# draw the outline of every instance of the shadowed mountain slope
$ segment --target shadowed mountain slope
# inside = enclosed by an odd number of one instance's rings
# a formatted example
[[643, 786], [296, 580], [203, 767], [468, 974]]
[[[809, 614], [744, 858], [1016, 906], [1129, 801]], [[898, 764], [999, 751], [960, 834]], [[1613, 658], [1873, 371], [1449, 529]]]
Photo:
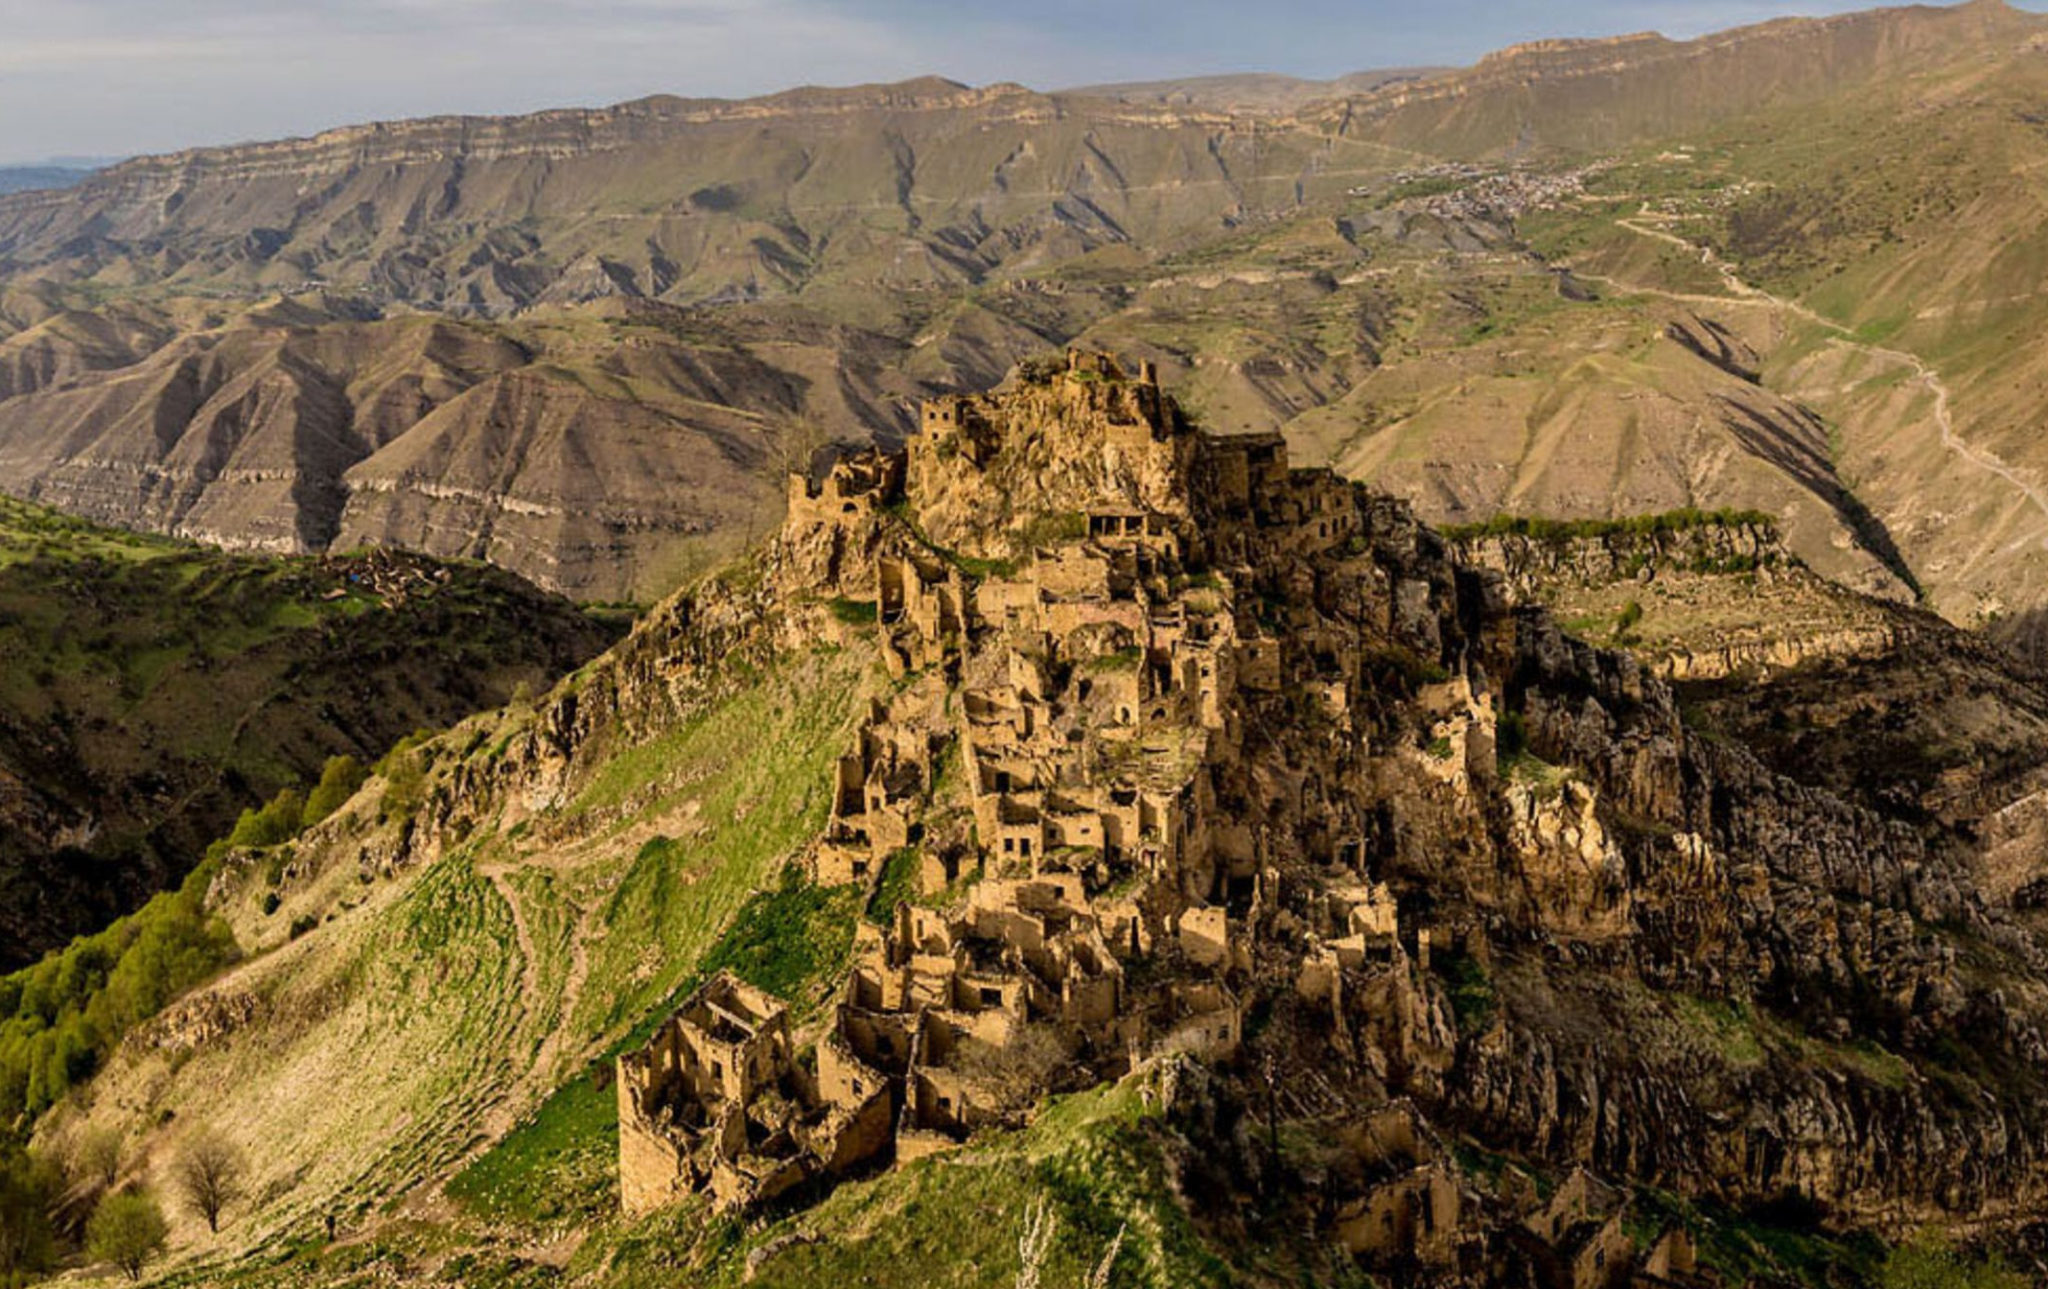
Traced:
[[244, 556], [94, 526], [20, 503], [0, 505], [0, 743], [0, 966], [11, 969], [137, 908], [152, 892], [176, 885], [240, 813], [287, 787], [310, 788], [333, 755], [373, 762], [402, 737], [504, 703], [520, 685], [537, 690], [604, 647], [614, 631], [571, 606], [493, 568], [382, 552], [286, 560]]

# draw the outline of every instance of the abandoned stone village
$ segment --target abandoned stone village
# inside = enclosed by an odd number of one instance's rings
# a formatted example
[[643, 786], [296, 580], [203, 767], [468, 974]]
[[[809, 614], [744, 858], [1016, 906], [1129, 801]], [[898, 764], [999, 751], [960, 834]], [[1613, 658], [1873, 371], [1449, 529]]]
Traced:
[[[786, 1002], [724, 974], [699, 988], [642, 1048], [618, 1060], [619, 1176], [623, 1207], [640, 1213], [701, 1192], [720, 1210], [755, 1210], [796, 1190], [955, 1148], [981, 1130], [1023, 1123], [1044, 1094], [1133, 1077], [1167, 1094], [1180, 1063], [1226, 1066], [1239, 1058], [1253, 998], [1281, 999], [1303, 1061], [1325, 1069], [1342, 1154], [1320, 1200], [1327, 1234], [1368, 1266], [1476, 1274], [1509, 1260], [1531, 1268], [1527, 1282], [1573, 1287], [1706, 1284], [1682, 1226], [1643, 1229], [1620, 1194], [1581, 1169], [1550, 1190], [1479, 1187], [1418, 1106], [1444, 1100], [1457, 1026], [1431, 954], [1486, 955], [1470, 920], [1437, 922], [1395, 891], [1414, 841], [1387, 803], [1441, 821], [1489, 793], [1505, 806], [1501, 832], [1524, 859], [1519, 894], [1591, 939], [1616, 933], [1629, 901], [1589, 783], [1543, 792], [1502, 777], [1502, 714], [1483, 666], [1437, 667], [1444, 611], [1485, 588], [1401, 576], [1384, 549], [1433, 540], [1398, 506], [1319, 470], [1292, 470], [1279, 435], [1202, 435], [1160, 389], [1148, 363], [1129, 376], [1108, 356], [1076, 352], [989, 395], [930, 399], [904, 451], [846, 456], [821, 481], [793, 478], [777, 568], [785, 601], [810, 605], [821, 633], [877, 634], [894, 682], [837, 765], [829, 827], [807, 857], [816, 883], [908, 886], [884, 928], [864, 927], [835, 1006], [798, 1027]], [[1395, 731], [1364, 712], [1394, 674], [1424, 723]], [[1431, 865], [1494, 863], [1475, 843]]]

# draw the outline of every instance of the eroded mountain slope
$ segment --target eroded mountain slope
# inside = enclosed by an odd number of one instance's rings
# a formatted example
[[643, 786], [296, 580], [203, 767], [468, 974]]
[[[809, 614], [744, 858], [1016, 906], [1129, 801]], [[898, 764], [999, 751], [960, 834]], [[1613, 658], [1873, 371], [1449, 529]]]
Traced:
[[[1331, 452], [1449, 521], [1507, 510], [1610, 515], [1687, 505], [1770, 509], [1805, 559], [1871, 590], [1924, 586], [1959, 620], [1986, 606], [2027, 515], [1988, 490], [1951, 536], [1912, 480], [1953, 462], [1918, 440], [1930, 412], [1883, 361], [1847, 371], [1719, 297], [1711, 275], [1593, 264], [1623, 291], [1649, 284], [1705, 299], [1532, 316], [1531, 295], [1554, 283], [1578, 304], [1609, 287], [1547, 276], [1516, 241], [1530, 183], [1432, 165], [1446, 158], [1560, 165], [1702, 130], [1806, 131], [1847, 114], [1875, 141], [1914, 138], [1917, 157], [1973, 108], [1969, 85], [2030, 74], [2033, 16], [1984, 3], [1769, 24], [1694, 41], [1560, 42], [1508, 51], [1468, 70], [1386, 86], [1292, 115], [927, 81], [724, 103], [653, 99], [600, 111], [396, 123], [125, 163], [75, 190], [0, 201], [0, 484], [99, 518], [276, 550], [376, 539], [496, 560], [550, 587], [588, 598], [655, 597], [772, 525], [776, 473], [822, 441], [894, 440], [906, 395], [989, 384], [1022, 356], [1078, 338], [1152, 351], [1217, 427], [1267, 428], [1302, 418], [1295, 440], [1312, 460]], [[1740, 335], [1761, 366], [1717, 374], [1649, 344], [1664, 329]], [[1992, 443], [2023, 382], [1982, 380], [1959, 392], [1959, 432]], [[612, 343], [621, 316], [668, 334], [654, 354]], [[1819, 185], [1808, 152], [1785, 148], [1782, 181]], [[1968, 285], [1961, 269], [1911, 279], [1942, 298]], [[1763, 210], [1743, 226], [1768, 239], [1782, 223]], [[455, 320], [539, 311], [503, 327]], [[1824, 262], [1869, 250], [1836, 238]], [[1731, 181], [1767, 176], [1746, 157]], [[1572, 202], [1567, 183], [1536, 203]]]

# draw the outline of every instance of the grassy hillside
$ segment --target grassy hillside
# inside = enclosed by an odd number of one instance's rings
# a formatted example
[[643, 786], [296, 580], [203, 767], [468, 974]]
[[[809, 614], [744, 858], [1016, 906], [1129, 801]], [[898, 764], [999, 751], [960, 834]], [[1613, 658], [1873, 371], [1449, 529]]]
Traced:
[[150, 891], [174, 884], [243, 811], [289, 786], [310, 787], [332, 755], [374, 761], [402, 735], [502, 703], [522, 686], [537, 690], [602, 647], [616, 628], [493, 569], [374, 552], [312, 560], [241, 556], [92, 525], [7, 499], [0, 508], [0, 720], [0, 965], [14, 966], [137, 907]]
[[[203, 999], [248, 999], [255, 1021], [197, 1046], [130, 1044], [95, 1084], [91, 1100], [57, 1111], [39, 1138], [53, 1153], [110, 1128], [125, 1135], [124, 1174], [161, 1167], [193, 1133], [223, 1132], [243, 1148], [259, 1202], [217, 1238], [178, 1218], [168, 1284], [263, 1286], [352, 1282], [363, 1275], [462, 1285], [742, 1283], [1012, 1284], [1023, 1225], [1051, 1215], [1047, 1274], [1071, 1282], [1099, 1266], [1119, 1234], [1105, 1213], [1129, 1215], [1108, 1284], [1230, 1284], [1235, 1272], [1191, 1221], [1172, 1181], [1187, 1145], [1163, 1133], [1137, 1084], [1063, 1100], [1027, 1132], [844, 1188], [804, 1216], [745, 1228], [690, 1207], [631, 1223], [616, 1218], [614, 1092], [600, 1081], [609, 1061], [706, 975], [725, 968], [797, 1000], [799, 1018], [817, 1014], [844, 965], [864, 900], [855, 888], [814, 888], [787, 866], [823, 824], [832, 765], [882, 677], [865, 646], [804, 652], [758, 670], [740, 663], [676, 724], [578, 761], [553, 806], [529, 815], [509, 801], [435, 859], [364, 886], [347, 855], [379, 845], [378, 804], [389, 782], [375, 778], [340, 816], [298, 843], [295, 875], [273, 888], [259, 853], [230, 868], [228, 919], [253, 956], [151, 1028], [164, 1033]], [[535, 729], [536, 713], [517, 709], [469, 721], [422, 748], [429, 794], [517, 751]]]
[[[453, 1175], [465, 1223], [537, 1211], [522, 1151], [545, 1161], [551, 1212], [607, 1211], [610, 1155], [596, 1168], [611, 1093], [593, 1097], [583, 1071], [716, 963], [751, 963], [782, 984], [825, 979], [850, 947], [851, 903], [775, 904], [782, 871], [824, 822], [830, 772], [877, 677], [866, 648], [802, 652], [757, 669], [737, 659], [706, 686], [689, 685], [678, 718], [638, 734], [609, 714], [580, 744], [563, 788], [537, 809], [533, 788], [474, 786], [499, 773], [529, 783], [565, 705], [617, 694], [640, 653], [612, 654], [564, 683], [549, 702], [477, 717], [406, 754], [420, 779], [407, 791], [420, 814], [386, 815], [399, 757], [332, 818], [284, 849], [234, 853], [215, 889], [248, 960], [152, 1025], [152, 1038], [127, 1044], [83, 1101], [47, 1121], [43, 1139], [55, 1151], [95, 1127], [115, 1127], [131, 1142], [125, 1168], [147, 1169], [207, 1127], [230, 1136], [248, 1156], [261, 1209], [217, 1241], [181, 1225], [175, 1239], [209, 1267], [198, 1278], [267, 1277], [266, 1267], [318, 1254], [329, 1269], [372, 1251], [322, 1252], [309, 1244], [332, 1213], [346, 1232], [369, 1222], [401, 1231], [417, 1205], [440, 1220], [456, 1213], [434, 1197]], [[183, 1016], [222, 1006], [254, 1019], [245, 1040], [238, 1024], [194, 1050], [178, 1039]], [[588, 1170], [548, 1149], [547, 1125], [566, 1113], [580, 1126], [595, 1107], [599, 1137], [562, 1133]], [[476, 807], [487, 815], [429, 835], [423, 818]], [[547, 1103], [546, 1112], [479, 1164], [477, 1153]], [[461, 1225], [434, 1238], [444, 1252], [460, 1235]], [[632, 706], [662, 701], [636, 690]]]
[[[833, 764], [885, 679], [867, 642], [764, 653], [745, 643], [702, 658], [693, 636], [719, 609], [659, 609], [627, 644], [568, 678], [544, 701], [478, 716], [394, 756], [331, 818], [283, 846], [230, 851], [209, 885], [244, 960], [143, 1027], [114, 1053], [85, 1096], [62, 1103], [40, 1126], [38, 1148], [60, 1158], [109, 1133], [119, 1135], [123, 1178], [157, 1177], [188, 1141], [208, 1132], [226, 1135], [249, 1161], [248, 1196], [219, 1237], [175, 1212], [169, 1283], [260, 1285], [347, 1282], [366, 1275], [466, 1285], [673, 1283], [679, 1264], [707, 1283], [740, 1283], [753, 1259], [776, 1284], [895, 1268], [896, 1283], [1010, 1284], [1019, 1229], [1040, 1208], [1056, 1223], [1047, 1266], [1054, 1275], [1093, 1269], [1109, 1251], [1108, 1206], [1134, 1215], [1109, 1283], [1225, 1283], [1228, 1274], [1173, 1193], [1169, 1152], [1135, 1086], [1073, 1098], [1025, 1135], [847, 1189], [802, 1224], [832, 1245], [792, 1246], [782, 1226], [746, 1231], [690, 1208], [634, 1224], [617, 1220], [610, 1055], [639, 1040], [688, 988], [723, 968], [796, 1000], [799, 1019], [821, 1016], [867, 907], [864, 891], [810, 886], [792, 865], [825, 823]], [[643, 667], [660, 658], [674, 679], [650, 685]], [[756, 1251], [771, 1241], [784, 1253], [764, 1264]], [[578, 708], [600, 714], [565, 728]]]
[[[1586, 200], [1522, 220], [1521, 231], [1541, 254], [1592, 279], [1695, 310], [1748, 341], [1752, 379], [1812, 414], [1806, 468], [1831, 472], [1879, 523], [1944, 615], [1969, 624], [2026, 610], [2048, 586], [2048, 467], [2035, 432], [2044, 384], [2037, 348], [2024, 339], [2038, 330], [2041, 200], [2034, 177], [2048, 156], [2032, 107], [2048, 89], [2048, 68], [2032, 45], [2016, 42], [1984, 57], [1929, 63], [1907, 76], [1796, 110], [1772, 109], [1621, 152], [1589, 180]], [[1667, 272], [1674, 255], [1690, 262], [1689, 281]]]

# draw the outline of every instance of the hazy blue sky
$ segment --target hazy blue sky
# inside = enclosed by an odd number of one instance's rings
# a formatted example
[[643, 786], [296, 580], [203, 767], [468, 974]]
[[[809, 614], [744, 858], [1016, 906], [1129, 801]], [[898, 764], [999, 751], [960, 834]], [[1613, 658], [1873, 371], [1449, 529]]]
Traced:
[[307, 133], [342, 123], [447, 112], [506, 113], [552, 106], [608, 103], [659, 92], [737, 97], [805, 83], [845, 84], [937, 73], [974, 83], [1011, 79], [1041, 87], [1250, 69], [1324, 77], [1367, 67], [1466, 62], [1499, 45], [1542, 36], [1591, 36], [1650, 29], [1681, 37], [1776, 16], [1868, 7], [1854, 0], [1019, 0], [998, 4], [956, 0], [0, 0], [0, 163], [58, 155], [116, 155]]

